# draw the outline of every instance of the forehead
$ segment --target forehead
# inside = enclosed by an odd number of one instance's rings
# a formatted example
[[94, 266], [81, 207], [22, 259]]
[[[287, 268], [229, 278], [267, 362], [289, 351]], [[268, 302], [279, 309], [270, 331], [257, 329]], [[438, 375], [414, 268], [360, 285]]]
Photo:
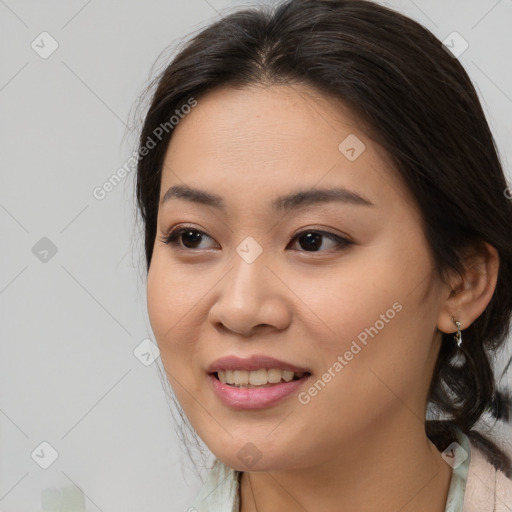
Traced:
[[215, 90], [200, 98], [197, 105], [175, 128], [166, 154], [162, 171], [161, 200], [171, 186], [181, 185], [213, 191], [231, 200], [245, 200], [245, 195], [273, 197], [284, 194], [292, 189], [308, 190], [313, 188], [338, 186], [355, 192], [373, 202], [372, 197], [403, 193], [403, 189], [382, 148], [368, 136], [355, 116], [341, 102], [319, 94], [304, 86], [280, 86], [249, 86], [242, 88], [223, 87]]

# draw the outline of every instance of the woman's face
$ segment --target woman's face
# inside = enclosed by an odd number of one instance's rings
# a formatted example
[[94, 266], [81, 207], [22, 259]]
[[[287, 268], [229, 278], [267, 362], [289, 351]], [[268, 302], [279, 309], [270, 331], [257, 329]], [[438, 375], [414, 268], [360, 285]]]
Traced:
[[[203, 97], [175, 128], [163, 167], [156, 241], [148, 276], [148, 306], [151, 324], [170, 383], [191, 424], [212, 452], [228, 465], [238, 470], [299, 468], [318, 463], [378, 431], [423, 422], [428, 389], [441, 337], [435, 330], [446, 289], [434, 275], [432, 257], [425, 239], [417, 207], [391, 166], [382, 148], [369, 137], [342, 105], [303, 86], [220, 88]], [[169, 245], [163, 241], [169, 233], [188, 228]], [[212, 371], [220, 369], [220, 377], [236, 384], [222, 383]], [[295, 370], [294, 381], [284, 382], [292, 375], [282, 369]], [[199, 192], [187, 195], [183, 186]], [[246, 379], [258, 386], [248, 388]]]

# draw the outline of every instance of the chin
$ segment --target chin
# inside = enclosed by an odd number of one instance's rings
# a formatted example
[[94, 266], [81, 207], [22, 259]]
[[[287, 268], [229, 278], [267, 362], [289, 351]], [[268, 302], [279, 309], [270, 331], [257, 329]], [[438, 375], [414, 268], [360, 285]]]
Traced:
[[213, 452], [215, 456], [223, 462], [227, 466], [237, 471], [248, 472], [276, 471], [297, 468], [297, 457], [291, 460], [289, 453], [284, 450], [277, 452], [270, 453], [263, 448], [248, 440], [239, 448], [234, 451], [227, 453], [223, 450]]

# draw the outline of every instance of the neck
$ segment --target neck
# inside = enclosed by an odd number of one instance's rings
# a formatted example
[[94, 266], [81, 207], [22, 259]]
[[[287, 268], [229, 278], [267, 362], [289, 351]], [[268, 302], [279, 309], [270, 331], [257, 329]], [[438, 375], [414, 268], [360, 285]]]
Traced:
[[410, 512], [421, 510], [432, 512], [444, 512], [453, 469], [442, 459], [440, 454], [425, 434], [424, 426], [407, 408], [399, 426], [396, 421], [387, 426], [380, 424], [367, 431], [359, 432], [357, 436], [332, 450], [334, 454], [315, 465], [276, 471], [271, 470], [261, 472], [243, 473], [240, 486], [241, 512], [291, 512], [316, 510], [357, 512], [370, 510]]

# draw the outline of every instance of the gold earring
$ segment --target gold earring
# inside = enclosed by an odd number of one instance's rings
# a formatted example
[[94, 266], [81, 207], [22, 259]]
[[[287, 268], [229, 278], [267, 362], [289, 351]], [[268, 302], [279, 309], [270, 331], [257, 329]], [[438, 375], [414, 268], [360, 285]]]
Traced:
[[454, 337], [458, 347], [460, 348], [462, 344], [461, 325], [461, 323], [460, 322], [455, 320], [452, 317], [452, 319], [455, 324], [457, 328], [457, 332]]

